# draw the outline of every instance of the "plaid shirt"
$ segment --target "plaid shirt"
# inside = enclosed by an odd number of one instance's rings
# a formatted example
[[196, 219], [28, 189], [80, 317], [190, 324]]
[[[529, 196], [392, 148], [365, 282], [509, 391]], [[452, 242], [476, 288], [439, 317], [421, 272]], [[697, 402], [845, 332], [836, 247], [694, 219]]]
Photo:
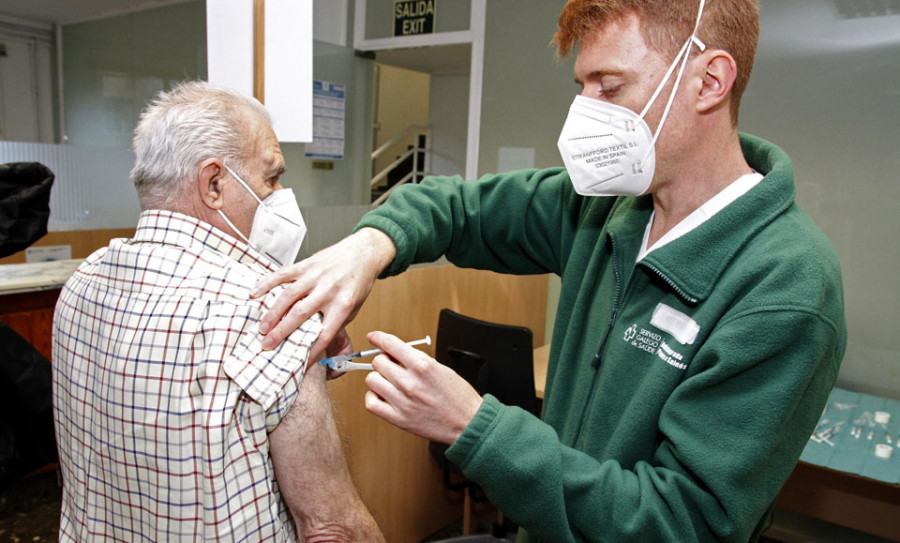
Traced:
[[263, 299], [251, 300], [248, 292], [258, 279], [271, 270], [271, 264], [247, 245], [190, 216], [156, 210], [142, 212], [134, 239], [117, 239], [88, 258], [65, 285], [55, 311], [53, 353], [55, 420], [64, 487], [59, 541], [163, 542], [168, 541], [296, 541], [295, 530], [275, 480], [267, 436], [287, 413], [301, 386], [310, 346], [322, 328], [318, 317], [312, 318], [276, 350], [262, 352], [256, 322], [277, 297], [278, 288]]

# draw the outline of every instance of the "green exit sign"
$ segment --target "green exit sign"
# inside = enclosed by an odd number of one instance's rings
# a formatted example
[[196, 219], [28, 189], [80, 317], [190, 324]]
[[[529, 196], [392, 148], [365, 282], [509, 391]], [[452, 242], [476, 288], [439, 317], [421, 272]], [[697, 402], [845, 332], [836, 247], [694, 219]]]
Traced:
[[435, 8], [436, 0], [395, 0], [394, 5], [394, 36], [403, 36], [434, 33], [434, 28]]

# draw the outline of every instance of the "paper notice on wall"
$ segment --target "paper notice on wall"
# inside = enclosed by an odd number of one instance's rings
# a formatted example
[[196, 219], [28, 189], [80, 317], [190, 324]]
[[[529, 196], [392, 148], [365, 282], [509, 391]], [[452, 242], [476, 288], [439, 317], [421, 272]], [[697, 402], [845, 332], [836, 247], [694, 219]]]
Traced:
[[305, 155], [312, 158], [340, 159], [344, 158], [345, 128], [345, 85], [323, 81], [313, 81], [313, 141], [306, 144]]

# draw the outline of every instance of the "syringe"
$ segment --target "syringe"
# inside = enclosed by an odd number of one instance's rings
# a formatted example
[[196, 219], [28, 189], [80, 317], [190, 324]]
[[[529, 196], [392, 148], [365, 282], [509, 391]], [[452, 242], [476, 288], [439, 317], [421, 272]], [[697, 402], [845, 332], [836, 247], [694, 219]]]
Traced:
[[[385, 352], [379, 348], [361, 351], [344, 355], [340, 355], [323, 359], [318, 363], [327, 365], [334, 370], [342, 372], [353, 370], [373, 370], [372, 363], [360, 363], [350, 362], [350, 360], [365, 357], [372, 356]], [[423, 344], [431, 345], [431, 340], [430, 335], [424, 338], [408, 342], [405, 344], [412, 346]]]

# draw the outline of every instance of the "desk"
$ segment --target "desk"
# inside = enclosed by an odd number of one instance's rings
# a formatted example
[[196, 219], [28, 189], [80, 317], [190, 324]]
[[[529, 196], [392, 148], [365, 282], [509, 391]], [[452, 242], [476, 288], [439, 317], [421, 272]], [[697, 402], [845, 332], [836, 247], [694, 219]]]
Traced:
[[0, 295], [33, 292], [44, 290], [60, 289], [84, 259], [65, 260], [19, 264], [10, 264], [0, 265]]
[[[799, 463], [781, 491], [776, 506], [783, 509], [896, 541], [900, 541], [900, 450], [897, 439], [900, 435], [900, 402], [834, 388], [816, 431], [804, 450]], [[878, 458], [874, 453], [876, 444], [891, 445], [893, 453], [890, 458]], [[888, 423], [875, 423], [874, 414], [879, 411], [892, 414]], [[827, 436], [827, 442], [820, 437]]]
[[82, 261], [81, 259], [39, 263], [0, 265], [0, 321], [7, 325], [35, 347], [47, 360], [51, 358], [51, 338], [53, 311], [62, 286]]

